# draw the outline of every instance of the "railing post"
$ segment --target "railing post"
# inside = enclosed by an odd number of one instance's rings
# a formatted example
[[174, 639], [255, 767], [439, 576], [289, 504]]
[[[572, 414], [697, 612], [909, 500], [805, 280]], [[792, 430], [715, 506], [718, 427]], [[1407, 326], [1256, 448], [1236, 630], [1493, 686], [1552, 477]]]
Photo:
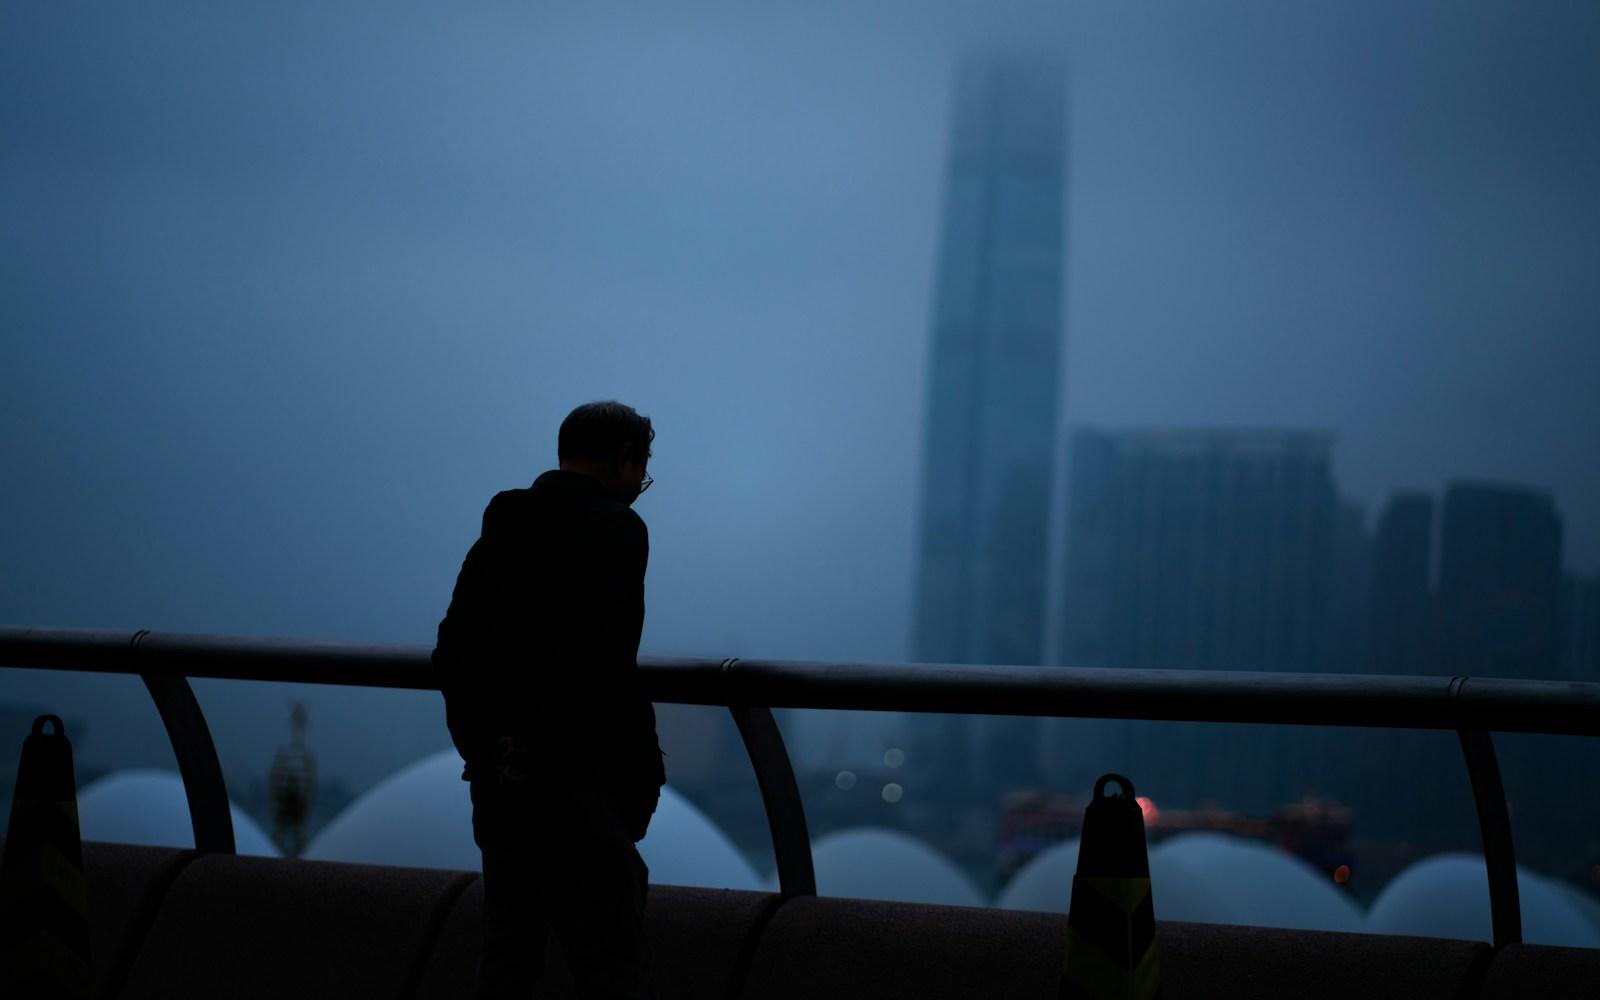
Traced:
[[1498, 948], [1522, 941], [1519, 892], [1508, 805], [1490, 733], [1482, 728], [1460, 728], [1458, 733], [1475, 801], [1487, 873], [1494, 946]]
[[[780, 892], [784, 898], [816, 895], [815, 873], [804, 809], [790, 759], [771, 710], [764, 706], [730, 704], [729, 709], [737, 726], [756, 775], [772, 839]], [[724, 674], [731, 670], [737, 660], [729, 659], [723, 663]]]
[[[160, 714], [177, 761], [189, 808], [196, 850], [200, 852], [230, 854], [237, 852], [229, 802], [217, 752], [202, 711], [186, 677], [142, 672], [141, 677]], [[146, 632], [140, 630], [130, 642], [131, 655], [137, 658], [140, 644]]]

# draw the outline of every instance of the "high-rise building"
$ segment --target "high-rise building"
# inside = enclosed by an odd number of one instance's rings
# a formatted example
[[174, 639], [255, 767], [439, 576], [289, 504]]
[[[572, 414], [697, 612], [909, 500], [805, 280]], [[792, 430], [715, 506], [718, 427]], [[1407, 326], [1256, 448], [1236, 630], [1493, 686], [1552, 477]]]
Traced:
[[1365, 509], [1349, 499], [1340, 499], [1335, 517], [1328, 615], [1328, 640], [1325, 668], [1335, 672], [1357, 673], [1369, 670], [1371, 632], [1371, 591], [1374, 549], [1372, 535], [1367, 529]]
[[1429, 673], [1434, 672], [1430, 582], [1434, 500], [1428, 493], [1401, 493], [1391, 497], [1378, 518], [1373, 546], [1370, 668], [1377, 673]]
[[[1058, 407], [1064, 270], [1065, 151], [1065, 78], [1059, 61], [1046, 55], [992, 52], [966, 60], [959, 69], [953, 98], [931, 335], [912, 656], [921, 662], [1035, 664], [1042, 662], [1050, 509]], [[944, 771], [1014, 784], [1032, 782], [1039, 752], [1035, 720], [928, 720], [920, 741], [940, 749]]]
[[1600, 575], [1587, 577], [1569, 576], [1564, 583], [1562, 626], [1564, 674], [1568, 678], [1586, 681], [1600, 681]]
[[1441, 634], [1441, 671], [1451, 674], [1551, 679], [1559, 674], [1562, 525], [1550, 495], [1523, 487], [1459, 481], [1447, 486], [1442, 507], [1438, 596]]
[[1064, 170], [1064, 79], [1057, 63], [1040, 57], [990, 54], [962, 64], [954, 96], [933, 317], [931, 365], [927, 392], [914, 647], [915, 659], [932, 662], [1035, 664], [1041, 660], [1062, 321]]
[[[1071, 666], [1155, 669], [1291, 671], [1350, 670], [1338, 626], [1357, 616], [1367, 548], [1362, 513], [1339, 499], [1331, 475], [1332, 434], [1317, 432], [1222, 430], [1146, 430], [1110, 432], [1085, 428], [1070, 437], [1060, 661]], [[1046, 771], [1061, 784], [1081, 783], [1074, 760], [1129, 774], [1154, 793], [1192, 804], [1213, 798], [1238, 809], [1269, 809], [1307, 793], [1305, 778], [1328, 760], [1324, 735], [1271, 727], [1229, 727], [1192, 724], [1075, 723], [1050, 726], [1050, 744], [1057, 750]]]
[[1342, 534], [1348, 534], [1353, 513], [1340, 505], [1330, 472], [1332, 435], [1320, 432], [1197, 430], [1107, 432], [1082, 429], [1071, 438], [1061, 661], [1070, 665], [1170, 669], [1311, 671], [1335, 667], [1329, 642]]

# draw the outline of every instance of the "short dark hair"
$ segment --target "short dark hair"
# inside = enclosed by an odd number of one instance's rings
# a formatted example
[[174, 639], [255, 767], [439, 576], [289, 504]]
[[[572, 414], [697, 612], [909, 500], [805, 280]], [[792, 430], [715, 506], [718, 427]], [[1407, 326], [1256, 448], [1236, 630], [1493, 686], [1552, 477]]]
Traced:
[[558, 459], [607, 460], [614, 458], [625, 445], [632, 444], [644, 459], [648, 459], [655, 434], [649, 419], [625, 404], [613, 400], [587, 403], [576, 407], [563, 421], [558, 434]]

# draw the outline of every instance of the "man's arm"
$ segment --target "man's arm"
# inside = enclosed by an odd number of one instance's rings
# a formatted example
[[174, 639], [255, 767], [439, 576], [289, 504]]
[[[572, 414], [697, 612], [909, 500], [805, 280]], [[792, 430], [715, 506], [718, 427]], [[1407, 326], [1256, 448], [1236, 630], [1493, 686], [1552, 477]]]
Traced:
[[630, 510], [618, 515], [610, 558], [609, 612], [606, 632], [613, 638], [612, 663], [636, 670], [638, 648], [641, 640], [644, 615], [644, 582], [647, 569], [649, 550], [648, 532], [644, 521]]
[[618, 744], [611, 748], [612, 770], [631, 776], [654, 777], [656, 785], [665, 781], [656, 731], [653, 707], [640, 690], [637, 661], [644, 616], [644, 584], [649, 552], [648, 532], [643, 520], [630, 510], [617, 514], [609, 532], [609, 544], [605, 559], [607, 574], [604, 607], [599, 632], [604, 637], [603, 664], [608, 677], [608, 697], [616, 700], [605, 709], [615, 721], [612, 731]]
[[490, 537], [489, 526], [498, 495], [485, 510], [480, 538], [470, 548], [459, 573], [448, 610], [438, 629], [438, 641], [430, 659], [446, 704], [447, 725], [457, 749], [471, 770], [475, 762], [483, 763], [493, 760], [495, 738], [500, 732], [494, 700], [485, 689], [492, 645], [489, 633], [494, 624], [494, 604], [503, 571], [504, 547]]

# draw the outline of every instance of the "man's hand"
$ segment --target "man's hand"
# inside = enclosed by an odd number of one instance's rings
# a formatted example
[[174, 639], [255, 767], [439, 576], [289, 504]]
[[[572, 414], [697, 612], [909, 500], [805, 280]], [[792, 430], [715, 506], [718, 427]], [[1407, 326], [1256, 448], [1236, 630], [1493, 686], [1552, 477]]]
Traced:
[[495, 743], [496, 754], [495, 767], [497, 780], [502, 784], [523, 782], [526, 778], [532, 761], [527, 748], [514, 738], [509, 736], [500, 736]]
[[651, 820], [658, 806], [661, 786], [653, 781], [645, 781], [620, 789], [619, 800], [622, 807], [622, 816], [623, 824], [631, 840], [636, 843], [645, 837]]

